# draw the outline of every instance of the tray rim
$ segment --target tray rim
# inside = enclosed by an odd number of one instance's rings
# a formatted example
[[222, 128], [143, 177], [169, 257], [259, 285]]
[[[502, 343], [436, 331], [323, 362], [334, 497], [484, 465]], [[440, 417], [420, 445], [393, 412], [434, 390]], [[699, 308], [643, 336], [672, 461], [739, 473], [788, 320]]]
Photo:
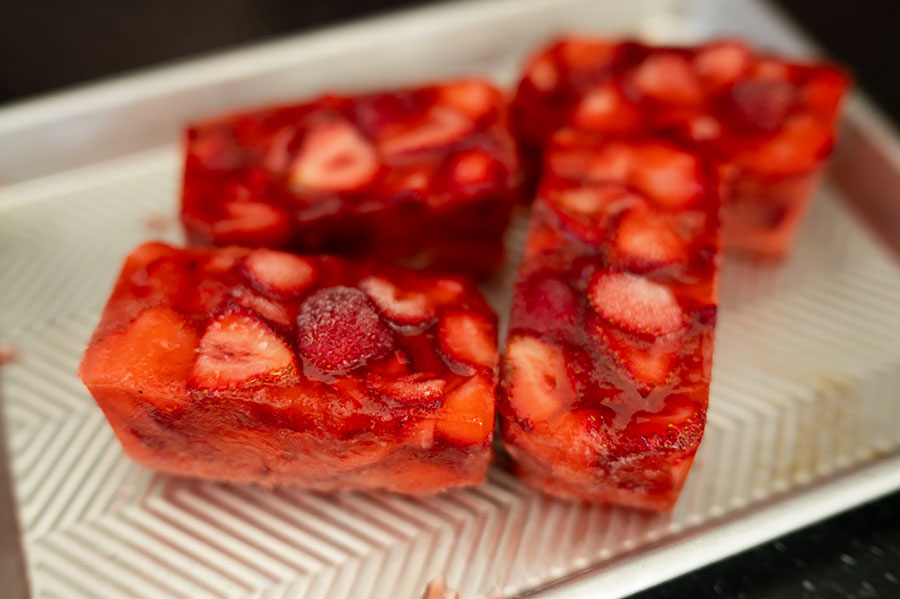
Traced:
[[[616, 597], [637, 592], [791, 532], [900, 489], [900, 449], [832, 475], [697, 527], [524, 593], [515, 597], [592, 598], [605, 580], [616, 579]], [[271, 57], [281, 57], [285, 65], [296, 59], [294, 48], [326, 48], [338, 42], [332, 38], [370, 40], [385, 26], [399, 26], [436, 15], [448, 16], [462, 22], [476, 10], [524, 12], [555, 4], [554, 0], [461, 0], [398, 10], [259, 43], [253, 43], [195, 58], [166, 63], [0, 106], [0, 136], [53, 122], [71, 119], [102, 106], [120, 105], [185, 86], [200, 88], [215, 81], [235, 77], [235, 63], [243, 74], [261, 67], [272, 68]], [[896, 173], [900, 173], [900, 133], [894, 123], [862, 92], [857, 90], [848, 99], [843, 118], [885, 155]], [[765, 0], [742, 0], [743, 4], [755, 6], [792, 37], [798, 46], [810, 50], [817, 49], [795, 23]], [[0, 516], [13, 513], [14, 525], [19, 525], [6, 458], [0, 464]], [[10, 543], [0, 543], [0, 571], [6, 572], [7, 558], [20, 559], [22, 597], [29, 597], [20, 544], [14, 535]], [[10, 190], [74, 170], [79, 170], [131, 155], [123, 154], [14, 183], [6, 188]], [[715, 549], [702, 552], [685, 551], [701, 537]], [[876, 227], [889, 244], [900, 248], [900, 230], [895, 237]], [[0, 426], [0, 457], [6, 457], [6, 426]], [[0, 186], [0, 210], [13, 207], [6, 203]], [[891, 214], [900, 221], [900, 206]], [[650, 580], [646, 575], [647, 569], [655, 572]], [[19, 583], [19, 577], [7, 582]]]

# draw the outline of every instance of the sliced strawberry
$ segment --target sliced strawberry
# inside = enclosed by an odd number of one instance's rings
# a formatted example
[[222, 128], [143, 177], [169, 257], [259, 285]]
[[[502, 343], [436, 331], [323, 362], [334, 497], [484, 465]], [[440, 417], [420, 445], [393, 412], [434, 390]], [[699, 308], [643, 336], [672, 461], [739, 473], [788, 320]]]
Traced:
[[604, 346], [622, 371], [643, 391], [665, 384], [670, 380], [678, 358], [679, 341], [675, 339], [659, 339], [652, 342], [637, 339], [625, 333], [612, 329], [604, 329], [600, 335]]
[[608, 82], [592, 88], [586, 92], [572, 111], [571, 122], [575, 127], [585, 130], [603, 132], [619, 132], [636, 130], [641, 126], [643, 116], [637, 106], [627, 100], [617, 86]]
[[788, 81], [777, 79], [749, 78], [737, 82], [730, 90], [731, 112], [738, 123], [745, 127], [756, 131], [769, 132], [774, 131], [782, 125], [795, 104], [797, 100], [797, 88]]
[[177, 250], [166, 244], [158, 242], [148, 242], [142, 244], [129, 254], [126, 260], [125, 270], [136, 270], [147, 266], [160, 258], [171, 257], [177, 255]]
[[605, 242], [607, 237], [606, 228], [611, 218], [620, 212], [643, 202], [641, 198], [635, 195], [622, 185], [614, 183], [599, 183], [594, 185], [545, 192], [544, 196], [560, 215], [566, 227], [586, 242], [596, 244]]
[[207, 269], [211, 272], [218, 273], [223, 273], [229, 270], [242, 258], [250, 252], [248, 249], [239, 247], [226, 247], [220, 248], [213, 252], [207, 265]]
[[830, 125], [823, 123], [805, 112], [789, 118], [782, 129], [771, 138], [754, 148], [749, 149], [738, 157], [737, 161], [741, 166], [764, 173], [784, 174], [808, 171], [817, 167], [828, 156], [833, 139]]
[[475, 375], [448, 393], [440, 410], [435, 413], [435, 435], [464, 446], [480, 445], [490, 442], [494, 427], [494, 410], [495, 386], [488, 380], [480, 375]]
[[657, 204], [664, 208], [673, 209], [683, 208], [698, 198], [703, 191], [699, 166], [697, 158], [689, 153], [661, 143], [648, 143], [642, 145], [637, 152], [630, 178], [631, 183], [647, 194]]
[[354, 125], [345, 120], [334, 119], [317, 124], [308, 131], [298, 155], [291, 166], [290, 185], [297, 191], [305, 189], [339, 192], [351, 191], [361, 189], [373, 182], [380, 168], [378, 157], [374, 147], [359, 131]]
[[611, 142], [594, 149], [591, 153], [585, 170], [581, 175], [593, 181], [607, 181], [621, 183], [625, 182], [634, 169], [636, 160], [634, 148], [628, 144]]
[[434, 309], [426, 295], [418, 291], [401, 289], [385, 278], [375, 275], [366, 278], [359, 282], [359, 288], [363, 290], [387, 318], [400, 325], [422, 325], [431, 321], [435, 316]]
[[693, 60], [693, 65], [698, 75], [706, 87], [712, 89], [719, 89], [732, 83], [737, 80], [750, 64], [751, 58], [750, 51], [746, 45], [740, 42], [724, 41], [707, 45], [701, 48]]
[[488, 113], [499, 104], [501, 98], [500, 92], [484, 81], [475, 79], [468, 79], [448, 83], [441, 86], [439, 90], [440, 101], [450, 106], [457, 111], [465, 115], [473, 121], [476, 121]]
[[701, 440], [706, 419], [706, 407], [682, 395], [674, 394], [667, 398], [661, 410], [654, 412], [638, 412], [623, 432], [621, 439], [625, 447], [634, 443], [643, 453], [648, 450], [665, 451], [687, 451], [697, 447]]
[[424, 409], [435, 409], [441, 406], [444, 398], [445, 380], [437, 378], [428, 378], [421, 373], [393, 378], [389, 378], [370, 372], [366, 377], [366, 386], [372, 391], [393, 404]]
[[568, 38], [557, 45], [557, 50], [562, 61], [570, 71], [594, 72], [607, 66], [615, 59], [618, 44], [614, 43], [589, 39]]
[[679, 54], [663, 52], [652, 54], [639, 65], [632, 75], [631, 81], [640, 92], [646, 96], [667, 103], [694, 105], [700, 103], [703, 98], [702, 87], [688, 60]]
[[278, 297], [295, 297], [301, 294], [316, 281], [316, 270], [313, 262], [308, 259], [289, 253], [261, 248], [253, 251], [242, 261], [243, 270], [256, 287], [265, 293]]
[[429, 110], [422, 119], [418, 121], [385, 127], [379, 138], [378, 146], [381, 153], [385, 156], [391, 157], [408, 152], [435, 148], [449, 145], [458, 141], [467, 135], [472, 130], [472, 123], [469, 118], [456, 110], [440, 106], [436, 106]]
[[220, 244], [253, 245], [260, 245], [264, 243], [269, 246], [280, 246], [286, 244], [291, 234], [291, 228], [288, 215], [282, 210], [266, 203], [254, 201], [235, 201], [226, 202], [223, 208], [225, 216], [213, 222], [212, 227], [212, 232], [216, 242]]
[[451, 195], [461, 195], [467, 197], [477, 196], [486, 192], [499, 192], [505, 173], [505, 168], [494, 156], [483, 150], [475, 148], [456, 153], [449, 162], [449, 182]]
[[566, 360], [561, 348], [528, 335], [520, 335], [510, 338], [505, 352], [506, 368], [505, 378], [508, 400], [512, 408], [518, 417], [529, 422], [532, 426], [557, 420], [565, 414], [568, 408], [577, 398], [573, 385], [568, 376]]
[[615, 241], [618, 252], [629, 266], [639, 269], [664, 265], [685, 263], [687, 256], [686, 242], [677, 232], [667, 217], [651, 210], [628, 210], [622, 217], [617, 227]]
[[381, 358], [389, 354], [394, 344], [393, 334], [367, 296], [358, 289], [338, 286], [320, 290], [305, 300], [297, 317], [298, 337], [298, 348], [308, 375], [312, 371], [327, 375], [343, 373], [364, 365], [369, 361]]
[[538, 273], [516, 289], [513, 321], [519, 322], [521, 326], [539, 331], [565, 331], [576, 323], [578, 312], [578, 307], [573, 289], [564, 281], [553, 274]]
[[161, 305], [143, 310], [136, 319], [124, 328], [93, 340], [86, 351], [79, 369], [79, 376], [88, 387], [106, 386], [112, 388], [124, 388], [140, 394], [142, 401], [150, 402], [161, 408], [171, 408], [184, 398], [184, 382], [191, 370], [199, 336], [186, 322], [183, 317], [168, 306]]
[[675, 296], [669, 287], [630, 273], [601, 272], [596, 274], [592, 279], [588, 289], [589, 300], [595, 311], [608, 322], [634, 333], [650, 335], [655, 337], [675, 333], [684, 327], [684, 318], [682, 310]]
[[296, 373], [296, 365], [294, 356], [287, 344], [267, 325], [249, 312], [237, 311], [228, 311], [215, 318], [208, 326], [201, 339], [197, 351], [197, 358], [188, 381], [191, 387], [205, 389], [227, 388], [232, 386], [265, 381], [278, 381]]
[[272, 300], [244, 287], [237, 287], [231, 290], [231, 297], [236, 303], [257, 313], [267, 320], [280, 326], [286, 327], [290, 327], [292, 323], [287, 310], [283, 305]]
[[547, 53], [543, 53], [534, 58], [526, 68], [526, 79], [540, 92], [546, 93], [556, 88], [559, 82], [559, 73], [556, 65], [551, 56]]
[[468, 365], [484, 367], [492, 369], [496, 367], [498, 359], [497, 338], [496, 326], [482, 315], [473, 312], [458, 310], [448, 310], [442, 315], [438, 325], [438, 335], [442, 353], [452, 360]]

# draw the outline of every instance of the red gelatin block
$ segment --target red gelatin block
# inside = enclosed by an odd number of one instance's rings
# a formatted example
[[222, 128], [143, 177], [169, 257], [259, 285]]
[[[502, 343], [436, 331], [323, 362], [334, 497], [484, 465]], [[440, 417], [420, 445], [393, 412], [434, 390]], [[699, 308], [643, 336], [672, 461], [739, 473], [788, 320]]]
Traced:
[[548, 137], [561, 126], [610, 135], [624, 132], [663, 135], [700, 153], [718, 165], [723, 186], [723, 241], [726, 246], [761, 256], [779, 257], [787, 250], [832, 148], [841, 100], [850, 82], [838, 67], [816, 63], [798, 64], [758, 53], [739, 41], [719, 41], [691, 48], [653, 47], [631, 42], [569, 38], [558, 41], [536, 54], [529, 62], [511, 108], [512, 121], [527, 154], [534, 163]]
[[482, 481], [491, 455], [497, 362], [496, 317], [471, 282], [332, 257], [305, 257], [268, 249], [225, 248], [185, 250], [149, 242], [130, 254], [82, 361], [79, 374], [106, 415], [128, 455], [159, 471], [219, 480], [295, 485], [320, 489], [381, 488], [411, 494], [425, 494]]
[[719, 198], [716, 169], [699, 155], [663, 139], [640, 137], [598, 137], [571, 129], [557, 132], [546, 153], [545, 167], [534, 208], [523, 262], [517, 276], [498, 404], [503, 440], [526, 482], [549, 493], [580, 500], [613, 502], [656, 510], [668, 510], [677, 498], [703, 434], [707, 408], [716, 311], [719, 253]]
[[237, 245], [293, 249], [300, 252], [337, 253], [486, 276], [502, 259], [501, 238], [513, 206], [520, 200], [520, 171], [517, 151], [508, 127], [506, 106], [501, 92], [482, 80], [460, 80], [420, 88], [353, 97], [326, 96], [306, 104], [265, 109], [231, 116], [189, 127], [186, 136], [186, 161], [182, 197], [182, 219], [190, 241], [196, 245]]

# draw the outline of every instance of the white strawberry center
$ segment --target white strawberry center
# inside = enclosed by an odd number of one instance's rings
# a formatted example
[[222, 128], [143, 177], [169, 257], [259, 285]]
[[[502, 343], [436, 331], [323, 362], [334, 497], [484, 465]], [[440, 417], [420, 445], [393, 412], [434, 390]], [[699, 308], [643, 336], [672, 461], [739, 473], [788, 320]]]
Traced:
[[296, 189], [306, 188], [315, 190], [346, 191], [357, 189], [371, 182], [380, 168], [376, 151], [372, 145], [351, 123], [341, 120], [333, 120], [315, 126], [307, 133], [300, 151], [293, 164], [290, 177], [291, 186]]

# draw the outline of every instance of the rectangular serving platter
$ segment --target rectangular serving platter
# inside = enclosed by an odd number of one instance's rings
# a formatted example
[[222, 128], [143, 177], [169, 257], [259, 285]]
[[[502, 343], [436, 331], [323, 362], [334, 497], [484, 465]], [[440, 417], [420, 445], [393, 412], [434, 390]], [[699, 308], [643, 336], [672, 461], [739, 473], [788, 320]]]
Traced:
[[[486, 75], [509, 87], [529, 50], [558, 33], [573, 31], [685, 42], [734, 33], [790, 55], [809, 55], [815, 48], [766, 5], [748, 0], [646, 0], [613, 3], [588, 0], [492, 0], [447, 3], [307, 34], [117, 79], [0, 110], [0, 268], [0, 341], [16, 348], [19, 357], [0, 372], [6, 472], [0, 473], [0, 575], [12, 597], [124, 599], [419, 597], [429, 581], [441, 575], [465, 599], [502, 597], [611, 598], [629, 594], [900, 488], [900, 280], [900, 145], [893, 130], [859, 93], [850, 98], [834, 166], [799, 234], [795, 251], [782, 263], [759, 263], [728, 255], [723, 271], [720, 314], [707, 433], [680, 501], [664, 516], [611, 506], [590, 506], [550, 499], [523, 487], [500, 456], [485, 485], [418, 500], [379, 492], [329, 494], [193, 481], [155, 474], [128, 461], [74, 370], [126, 251], [150, 237], [181, 242], [176, 216], [180, 163], [177, 141], [184, 122], [217, 112], [333, 91], [353, 91], [425, 81], [458, 74]], [[483, 287], [502, 316], [509, 303], [509, 284], [523, 244], [525, 211], [509, 230], [507, 267]]]

